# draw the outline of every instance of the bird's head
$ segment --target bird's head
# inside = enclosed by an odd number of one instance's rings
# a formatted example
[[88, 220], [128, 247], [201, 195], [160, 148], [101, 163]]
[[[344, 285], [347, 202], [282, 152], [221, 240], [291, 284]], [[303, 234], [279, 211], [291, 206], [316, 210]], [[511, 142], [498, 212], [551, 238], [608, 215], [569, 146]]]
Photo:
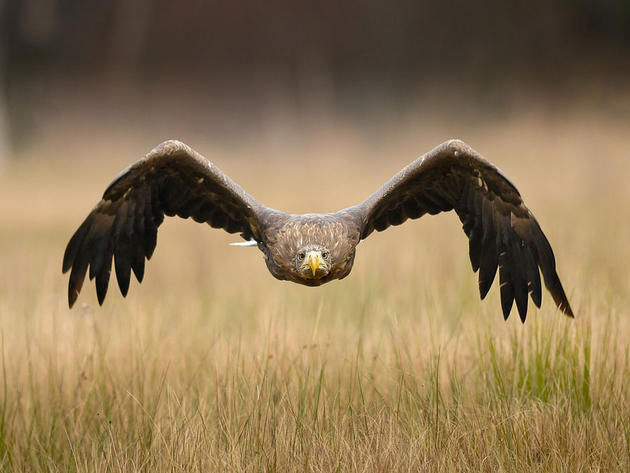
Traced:
[[295, 256], [295, 264], [297, 271], [301, 278], [311, 280], [316, 279], [320, 279], [328, 275], [332, 267], [331, 255], [328, 249], [320, 245], [308, 245], [299, 249]]

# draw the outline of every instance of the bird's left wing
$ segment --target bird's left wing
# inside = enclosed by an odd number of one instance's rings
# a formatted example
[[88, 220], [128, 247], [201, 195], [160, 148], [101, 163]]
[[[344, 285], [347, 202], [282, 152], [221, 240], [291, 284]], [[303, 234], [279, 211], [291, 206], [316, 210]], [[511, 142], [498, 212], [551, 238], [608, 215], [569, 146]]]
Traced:
[[69, 241], [64, 254], [62, 269], [64, 273], [71, 269], [68, 291], [68, 301], [71, 308], [82, 287], [88, 268], [90, 279], [96, 279], [97, 300], [102, 304], [107, 291], [113, 258], [119, 287], [123, 296], [127, 293], [132, 269], [139, 281], [143, 280], [145, 260], [151, 257], [157, 243], [157, 229], [164, 217], [177, 215], [183, 218], [191, 217], [198, 222], [204, 222], [232, 233], [240, 233], [245, 240], [258, 240], [262, 239], [261, 219], [266, 208], [246, 192], [219, 169], [182, 142], [171, 140], [159, 145], [145, 156], [122, 172], [107, 188], [102, 199], [93, 209]]
[[364, 202], [347, 210], [355, 215], [361, 223], [361, 239], [365, 238], [375, 230], [382, 231], [392, 225], [399, 225], [409, 218], [416, 219], [427, 213], [432, 215], [445, 211], [455, 210], [463, 224], [463, 229], [469, 239], [469, 253], [473, 271], [479, 271], [479, 287], [481, 298], [485, 297], [499, 268], [501, 300], [504, 317], [508, 317], [515, 299], [521, 320], [526, 320], [528, 291], [537, 307], [541, 305], [541, 285], [539, 267], [546, 285], [558, 307], [567, 315], [574, 316], [556, 271], [555, 259], [550, 245], [534, 216], [524, 203], [517, 189], [501, 171], [460, 140], [452, 140], [442, 144], [404, 168]]

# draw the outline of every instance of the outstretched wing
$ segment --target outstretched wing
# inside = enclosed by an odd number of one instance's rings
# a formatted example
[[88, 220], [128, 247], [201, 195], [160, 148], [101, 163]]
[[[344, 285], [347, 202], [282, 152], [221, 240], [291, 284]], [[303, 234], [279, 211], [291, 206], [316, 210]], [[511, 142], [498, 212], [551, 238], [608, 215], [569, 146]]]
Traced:
[[64, 273], [71, 269], [68, 291], [68, 300], [70, 308], [74, 304], [82, 287], [88, 268], [90, 279], [96, 279], [97, 299], [101, 305], [107, 292], [113, 257], [118, 284], [122, 294], [126, 296], [129, 286], [131, 269], [139, 281], [143, 280], [145, 259], [150, 259], [157, 243], [157, 229], [164, 217], [177, 215], [183, 218], [191, 217], [198, 222], [205, 222], [216, 228], [221, 228], [231, 233], [240, 232], [245, 240], [261, 238], [261, 219], [265, 208], [215, 166], [185, 144], [171, 140], [160, 144], [143, 158], [126, 169], [109, 185], [101, 200], [94, 208], [71, 238], [65, 251], [62, 268]]
[[524, 321], [526, 317], [528, 292], [536, 305], [540, 308], [541, 294], [540, 268], [546, 286], [560, 310], [572, 317], [572, 311], [556, 271], [555, 259], [550, 245], [531, 211], [525, 206], [517, 189], [502, 172], [460, 140], [451, 140], [439, 146], [401, 170], [380, 189], [361, 204], [348, 210], [358, 214], [362, 220], [361, 238], [365, 238], [375, 230], [382, 231], [392, 225], [399, 225], [409, 218], [416, 219], [427, 213], [432, 215], [445, 211], [455, 210], [463, 224], [463, 229], [469, 239], [469, 253], [473, 271], [479, 271], [479, 287], [481, 298], [485, 297], [499, 268], [501, 300], [504, 317], [508, 317], [515, 299], [520, 317]]

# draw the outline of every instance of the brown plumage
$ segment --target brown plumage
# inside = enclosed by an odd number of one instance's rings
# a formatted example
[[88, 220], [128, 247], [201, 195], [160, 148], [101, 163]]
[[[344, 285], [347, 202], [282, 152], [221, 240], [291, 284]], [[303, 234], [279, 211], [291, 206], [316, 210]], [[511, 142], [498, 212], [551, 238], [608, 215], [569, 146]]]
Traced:
[[573, 314], [557, 274], [552, 249], [531, 211], [525, 206], [517, 189], [498, 169], [460, 140], [446, 142], [409, 164], [361, 204], [330, 214], [292, 215], [263, 206], [210, 162], [183, 143], [171, 140], [161, 144], [121, 173], [108, 187], [101, 199], [69, 241], [63, 258], [63, 272], [70, 270], [68, 300], [70, 307], [76, 301], [88, 269], [90, 279], [95, 279], [98, 299], [101, 305], [106, 295], [113, 259], [118, 284], [123, 296], [128, 292], [131, 270], [141, 282], [144, 274], [145, 259], [150, 259], [157, 243], [157, 229], [164, 217], [176, 215], [241, 235], [246, 240], [253, 240], [264, 254], [269, 271], [277, 278], [311, 286], [317, 286], [347, 276], [352, 268], [357, 244], [372, 233], [423, 215], [455, 210], [469, 239], [469, 254], [474, 272], [479, 271], [479, 289], [482, 300], [491, 286], [498, 268], [502, 309], [505, 319], [509, 316], [514, 299], [522, 321], [526, 317], [529, 295], [537, 306], [541, 306], [541, 271], [546, 286], [560, 310], [569, 316]]

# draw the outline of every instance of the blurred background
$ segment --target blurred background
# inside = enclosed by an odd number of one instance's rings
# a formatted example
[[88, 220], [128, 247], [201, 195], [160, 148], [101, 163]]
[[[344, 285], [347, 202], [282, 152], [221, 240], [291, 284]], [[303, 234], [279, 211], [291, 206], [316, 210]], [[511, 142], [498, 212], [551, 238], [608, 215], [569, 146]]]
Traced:
[[[599, 266], [603, 285], [625, 286], [628, 251], [622, 236], [630, 231], [617, 217], [630, 209], [630, 192], [626, 182], [630, 167], [630, 4], [627, 0], [427, 1], [306, 2], [282, 0], [240, 2], [140, 0], [0, 0], [0, 201], [0, 237], [4, 259], [19, 268], [0, 278], [6, 288], [35, 283], [26, 263], [49, 267], [63, 306], [64, 279], [58, 274], [63, 245], [111, 180], [123, 168], [169, 137], [182, 140], [209, 158], [263, 203], [289, 212], [332, 211], [360, 202], [408, 162], [449, 138], [461, 138], [498, 165], [513, 179], [549, 236], [560, 262], [571, 260], [581, 270], [563, 277], [568, 287], [578, 288], [594, 268]], [[209, 271], [208, 261], [198, 256], [215, 243], [222, 253], [233, 237], [186, 224], [181, 231], [195, 256], [158, 248], [157, 261], [192, 261], [200, 274]], [[453, 231], [462, 250], [457, 257], [466, 265], [465, 240], [456, 217], [449, 215], [445, 224], [438, 219], [387, 231], [380, 243], [365, 242], [366, 252], [378, 253], [381, 247], [397, 246], [400, 239]], [[248, 283], [261, 279], [273, 289], [274, 283], [260, 260]], [[304, 188], [304, 175], [315, 171], [323, 176], [316, 188]], [[236, 266], [249, 264], [251, 253], [231, 253], [225, 258], [244, 258]], [[169, 221], [159, 238], [169, 240]], [[439, 254], [450, 259], [451, 245]], [[599, 250], [584, 254], [586, 244]]]
[[[626, 0], [430, 1], [305, 2], [285, 0], [239, 2], [192, 0], [174, 2], [162, 0], [1, 0], [0, 36], [0, 157], [13, 160], [52, 135], [68, 133], [75, 139], [88, 133], [95, 146], [120, 135], [143, 136], [144, 149], [173, 136], [197, 144], [208, 140], [218, 146], [295, 147], [311, 140], [331, 139], [329, 133], [379, 141], [394, 131], [426, 121], [475, 122], [519, 115], [539, 105], [549, 112], [584, 106], [626, 115], [630, 109], [628, 75], [630, 71], [630, 3]], [[445, 138], [446, 131], [432, 139], [433, 145]]]

